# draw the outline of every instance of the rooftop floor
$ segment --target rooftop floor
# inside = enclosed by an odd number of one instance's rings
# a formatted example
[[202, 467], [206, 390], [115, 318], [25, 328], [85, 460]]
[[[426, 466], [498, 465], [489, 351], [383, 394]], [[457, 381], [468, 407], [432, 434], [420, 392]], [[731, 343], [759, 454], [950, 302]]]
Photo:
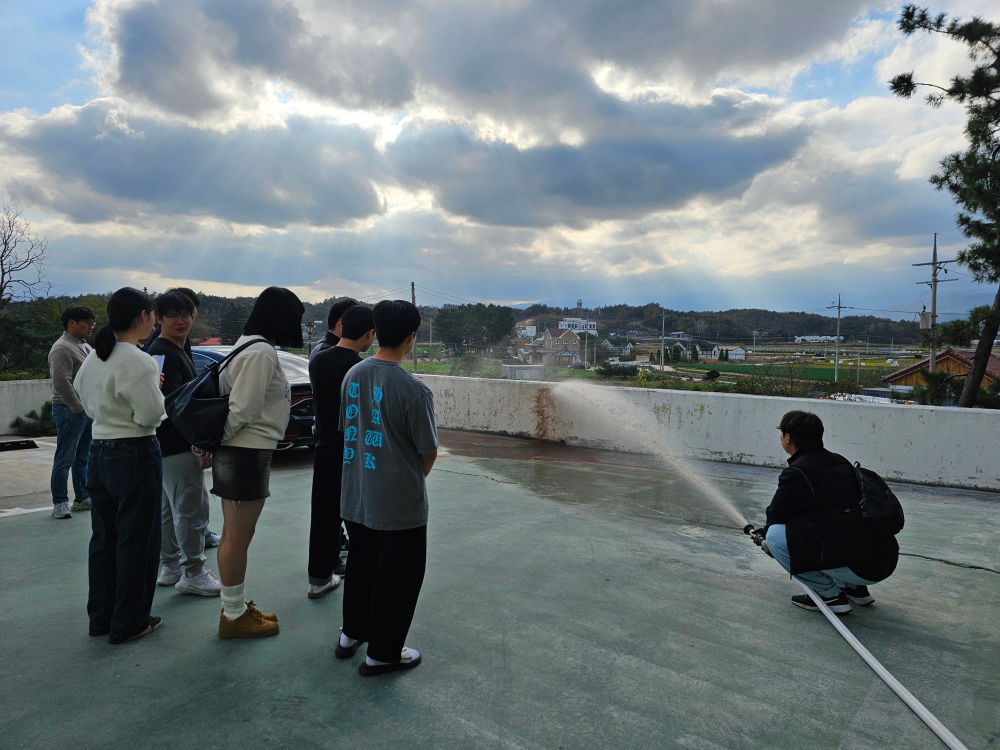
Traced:
[[[261, 641], [220, 641], [216, 635], [219, 601], [158, 590], [153, 612], [164, 617], [164, 627], [152, 636], [118, 647], [86, 634], [88, 516], [58, 523], [45, 512], [0, 515], [0, 744], [5, 748], [364, 748], [427, 747], [550, 748], [939, 748], [939, 741], [855, 654], [820, 614], [796, 609], [787, 600], [801, 589], [677, 476], [646, 458], [442, 431], [445, 453], [429, 479], [431, 498], [427, 575], [408, 642], [424, 654], [424, 664], [411, 672], [366, 680], [356, 674], [363, 652], [345, 664], [334, 658], [342, 592], [312, 602], [305, 597], [310, 452], [280, 454], [250, 558], [246, 595], [281, 617], [281, 634]], [[971, 748], [1000, 747], [1000, 646], [997, 574], [904, 556], [894, 576], [873, 590], [877, 603], [848, 615], [844, 622], [902, 683]], [[1000, 516], [994, 494], [902, 486], [907, 525], [900, 538], [903, 551], [1000, 570]], [[777, 471], [704, 463], [700, 465], [753, 522], [762, 518]], [[10, 473], [30, 452], [0, 453], [0, 475]], [[213, 506], [213, 528], [221, 531], [221, 513]]]

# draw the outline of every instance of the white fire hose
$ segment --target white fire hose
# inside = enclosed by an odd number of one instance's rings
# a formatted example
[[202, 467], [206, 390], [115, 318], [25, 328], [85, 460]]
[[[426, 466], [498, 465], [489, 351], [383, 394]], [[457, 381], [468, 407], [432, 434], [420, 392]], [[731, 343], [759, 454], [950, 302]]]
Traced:
[[967, 750], [966, 746], [899, 682], [861, 643], [830, 609], [819, 595], [800, 581], [797, 581], [831, 623], [843, 637], [877, 674], [902, 700], [943, 742], [951, 750]]

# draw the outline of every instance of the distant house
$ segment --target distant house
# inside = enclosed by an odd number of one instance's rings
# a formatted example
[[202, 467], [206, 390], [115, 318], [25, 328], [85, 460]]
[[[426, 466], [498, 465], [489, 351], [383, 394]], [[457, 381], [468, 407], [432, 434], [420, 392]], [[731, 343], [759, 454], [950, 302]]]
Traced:
[[529, 345], [530, 353], [530, 364], [558, 366], [567, 367], [580, 361], [580, 338], [575, 331], [567, 329], [547, 329], [543, 338], [536, 340]]
[[518, 324], [517, 331], [517, 337], [521, 339], [525, 338], [534, 339], [537, 335], [537, 320], [528, 318], [522, 321]]
[[[926, 384], [920, 372], [929, 370], [929, 357], [882, 377], [882, 381], [889, 384], [890, 389], [905, 391], [909, 391], [912, 387]], [[947, 348], [936, 355], [936, 367], [938, 371], [960, 376], [967, 374], [971, 369], [975, 350], [960, 350]], [[988, 388], [1000, 375], [1000, 356], [991, 354], [983, 380], [982, 386]]]
[[668, 333], [668, 337], [672, 339], [689, 340], [693, 337], [683, 331], [676, 331]]
[[702, 354], [708, 359], [714, 360], [718, 360], [721, 352], [720, 346], [716, 345], [715, 344], [711, 350], [707, 350]]
[[596, 321], [590, 321], [585, 319], [574, 317], [568, 317], [559, 322], [559, 329], [579, 331], [586, 331], [596, 335], [597, 327]]
[[747, 352], [744, 348], [740, 347], [735, 347], [728, 350], [728, 357], [730, 361], [741, 360], [745, 360]]

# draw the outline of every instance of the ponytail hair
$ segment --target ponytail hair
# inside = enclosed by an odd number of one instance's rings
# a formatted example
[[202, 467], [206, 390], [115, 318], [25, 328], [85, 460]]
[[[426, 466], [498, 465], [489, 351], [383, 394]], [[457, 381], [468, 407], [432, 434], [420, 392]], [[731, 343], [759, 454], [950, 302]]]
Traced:
[[115, 334], [128, 332], [136, 323], [142, 312], [152, 315], [155, 307], [154, 299], [149, 294], [131, 287], [123, 287], [112, 294], [107, 306], [108, 322], [100, 328], [95, 339], [95, 353], [103, 361], [107, 361], [113, 351], [117, 341]]

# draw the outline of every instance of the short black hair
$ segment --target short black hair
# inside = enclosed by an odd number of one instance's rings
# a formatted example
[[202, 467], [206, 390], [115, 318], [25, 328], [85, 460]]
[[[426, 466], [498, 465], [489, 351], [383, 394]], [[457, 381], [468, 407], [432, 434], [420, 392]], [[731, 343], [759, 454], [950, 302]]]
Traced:
[[380, 346], [394, 349], [400, 346], [413, 333], [418, 330], [421, 322], [421, 317], [417, 307], [410, 302], [403, 300], [384, 300], [375, 305], [374, 312], [374, 318], [376, 333]]
[[190, 288], [176, 287], [167, 290], [167, 293], [174, 292], [183, 294], [190, 298], [196, 310], [200, 307], [200, 296]]
[[195, 312], [195, 306], [193, 300], [185, 294], [177, 290], [172, 290], [162, 294], [157, 297], [155, 302], [156, 308], [155, 312], [156, 316], [161, 318], [169, 314], [187, 313], [193, 316]]
[[68, 329], [68, 325], [70, 321], [78, 322], [81, 321], [92, 321], [96, 320], [95, 314], [91, 308], [84, 306], [72, 306], [65, 309], [60, 316], [64, 331]]
[[303, 348], [301, 320], [305, 310], [304, 305], [293, 292], [285, 288], [271, 286], [262, 291], [255, 302], [243, 329], [243, 335], [261, 335], [277, 346], [289, 348]]
[[334, 303], [329, 312], [328, 317], [328, 329], [331, 330], [335, 327], [337, 322], [341, 320], [346, 311], [351, 308], [358, 305], [358, 301], [352, 298], [344, 298]]
[[351, 340], [358, 340], [375, 327], [375, 322], [374, 315], [371, 309], [361, 305], [354, 305], [344, 312], [342, 318], [342, 337]]
[[800, 451], [807, 451], [823, 448], [823, 441], [824, 427], [822, 422], [816, 414], [804, 411], [794, 410], [783, 415], [779, 427], [783, 435], [789, 435], [796, 448]]

